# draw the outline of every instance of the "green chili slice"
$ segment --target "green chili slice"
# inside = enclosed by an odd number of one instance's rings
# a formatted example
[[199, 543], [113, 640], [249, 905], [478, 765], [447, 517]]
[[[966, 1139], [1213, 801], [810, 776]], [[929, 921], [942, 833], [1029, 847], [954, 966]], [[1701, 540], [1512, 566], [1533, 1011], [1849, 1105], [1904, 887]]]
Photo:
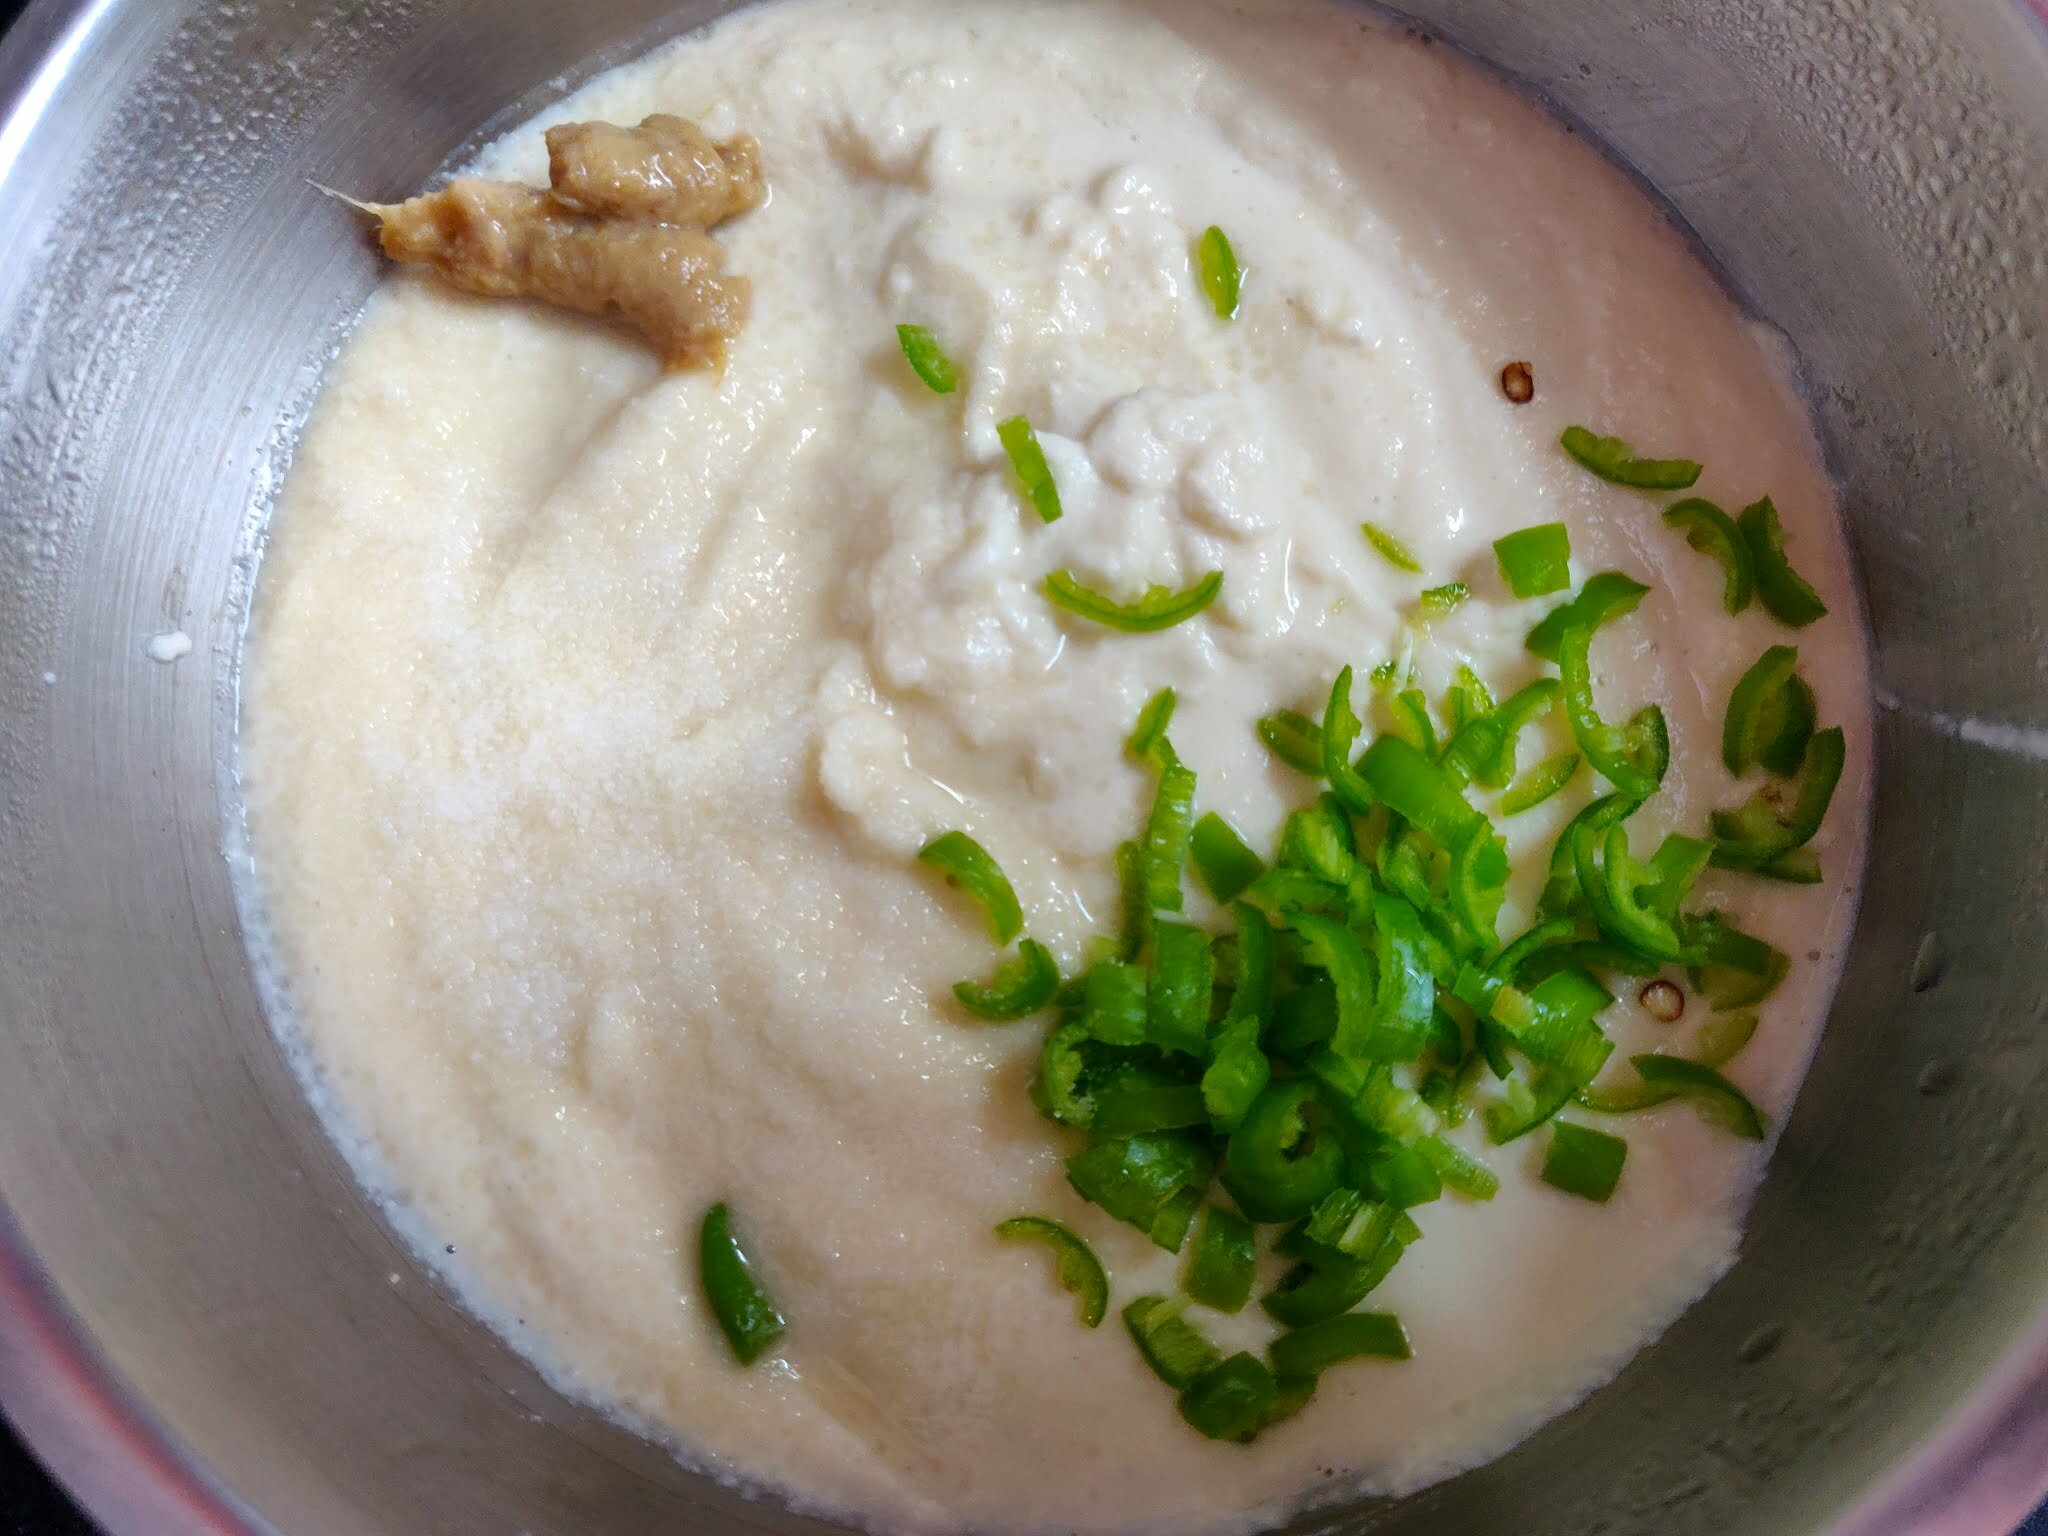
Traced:
[[1785, 552], [1783, 528], [1771, 499], [1766, 496], [1740, 513], [1737, 523], [1755, 566], [1756, 593], [1766, 610], [1792, 628], [1804, 627], [1826, 615], [1828, 609], [1810, 584], [1792, 567]]
[[1352, 1313], [1283, 1333], [1268, 1348], [1274, 1371], [1283, 1376], [1314, 1376], [1333, 1366], [1355, 1359], [1368, 1358], [1402, 1361], [1412, 1358], [1412, 1347], [1405, 1329], [1395, 1315], [1384, 1313]]
[[1690, 548], [1713, 557], [1724, 571], [1723, 605], [1728, 615], [1740, 614], [1750, 603], [1755, 589], [1756, 566], [1748, 545], [1735, 521], [1715, 503], [1699, 498], [1688, 498], [1673, 504], [1663, 514], [1664, 523], [1682, 532]]
[[1141, 852], [1143, 893], [1149, 911], [1181, 912], [1184, 903], [1180, 874], [1188, 860], [1192, 831], [1196, 775], [1176, 759], [1161, 767]]
[[1562, 638], [1568, 629], [1586, 624], [1594, 628], [1633, 611], [1650, 588], [1619, 572], [1607, 571], [1590, 577], [1576, 596], [1554, 609], [1531, 629], [1525, 641], [1526, 650], [1554, 663], [1559, 657]]
[[1147, 633], [1165, 630], [1196, 616], [1212, 603], [1222, 588], [1223, 572], [1213, 570], [1187, 589], [1177, 592], [1162, 585], [1151, 585], [1141, 596], [1128, 603], [1119, 603], [1084, 585], [1071, 571], [1062, 569], [1048, 575], [1043, 587], [1054, 604], [1081, 618], [1124, 632]]
[[1343, 805], [1331, 794], [1325, 793], [1312, 805], [1290, 814], [1284, 825], [1277, 859], [1283, 867], [1302, 870], [1334, 885], [1347, 885], [1359, 868], [1352, 825]]
[[1182, 1281], [1184, 1291], [1196, 1302], [1230, 1314], [1241, 1310], [1249, 1298], [1255, 1275], [1254, 1230], [1251, 1223], [1236, 1213], [1211, 1204], [1202, 1214]]
[[[1028, 419], [1021, 415], [999, 423], [997, 433], [1017, 480], [1031, 506], [1044, 523], [1049, 524], [1061, 518], [1062, 507], [1058, 488], [1034, 429]], [[1059, 594], [1054, 592], [1055, 601], [1060, 601]]]
[[1563, 1120], [1552, 1121], [1552, 1139], [1540, 1174], [1545, 1182], [1565, 1192], [1595, 1202], [1606, 1203], [1617, 1187], [1627, 1155], [1627, 1143], [1620, 1138]]
[[1537, 525], [1511, 533], [1494, 542], [1497, 563], [1505, 583], [1516, 598], [1526, 600], [1564, 590], [1570, 586], [1569, 562], [1570, 544], [1567, 527], [1560, 522]]
[[[1755, 1013], [1717, 1015], [1704, 1023], [1697, 1032], [1693, 1049], [1684, 1057], [1706, 1068], [1718, 1069], [1732, 1059], [1751, 1040], [1759, 1024]], [[1588, 1086], [1576, 1096], [1581, 1107], [1600, 1113], [1614, 1114], [1631, 1113], [1657, 1106], [1678, 1096], [1678, 1089], [1667, 1085], [1654, 1086], [1637, 1073], [1635, 1081], [1608, 1087]]]
[[733, 1233], [729, 1206], [719, 1202], [706, 1213], [700, 1229], [700, 1279], [704, 1296], [738, 1363], [748, 1367], [780, 1341], [786, 1330], [786, 1321], [756, 1277], [753, 1266]]
[[1675, 915], [1677, 905], [1712, 855], [1712, 846], [1690, 838], [1671, 838], [1659, 853], [1662, 866], [1645, 867], [1632, 858], [1627, 829], [1618, 823], [1602, 834], [1590, 826], [1581, 826], [1573, 833], [1572, 851], [1579, 882], [1602, 934], [1633, 951], [1658, 961], [1690, 965], [1703, 959], [1703, 952], [1680, 934]]
[[[1147, 998], [1146, 1040], [1162, 1050], [1200, 1058], [1207, 1056], [1207, 1034], [1214, 984], [1214, 963], [1208, 935], [1203, 930], [1184, 923], [1163, 921], [1155, 924], [1153, 968]], [[1195, 1094], [1197, 1106], [1200, 1100], [1198, 1088]]]
[[949, 883], [965, 891], [983, 908], [991, 939], [999, 945], [1008, 945], [1022, 930], [1022, 914], [1017, 895], [995, 860], [979, 843], [962, 831], [949, 831], [928, 842], [917, 855], [920, 862], [944, 875]]
[[1290, 924], [1301, 939], [1304, 960], [1327, 973], [1334, 987], [1337, 1003], [1337, 1019], [1332, 1044], [1339, 1054], [1362, 1060], [1377, 1037], [1375, 982], [1371, 962], [1355, 933], [1343, 922], [1318, 913], [1300, 912], [1292, 915]]
[[1782, 777], [1792, 777], [1798, 773], [1817, 724], [1817, 701], [1812, 689], [1803, 678], [1795, 674], [1778, 694], [1764, 704], [1760, 728], [1765, 739], [1758, 753], [1758, 760], [1767, 771]]
[[1200, 1083], [1204, 1103], [1215, 1126], [1225, 1133], [1235, 1130], [1272, 1077], [1270, 1063], [1260, 1043], [1272, 1005], [1275, 964], [1273, 930], [1264, 915], [1249, 904], [1238, 902], [1231, 909], [1237, 924], [1237, 978], [1229, 1007], [1211, 1042], [1211, 1054]]
[[1419, 688], [1407, 688], [1397, 692], [1387, 701], [1389, 711], [1394, 720], [1395, 733], [1429, 757], [1435, 758], [1439, 751], [1438, 740], [1425, 695]]
[[1692, 941], [1702, 951], [1703, 959], [1690, 970], [1689, 981], [1716, 1012], [1752, 1008], [1769, 998], [1789, 973], [1790, 957], [1764, 941], [1743, 932], [1718, 914], [1710, 913], [1686, 919]]
[[1690, 1102], [1709, 1122], [1741, 1138], [1756, 1141], [1764, 1140], [1768, 1124], [1750, 1100], [1715, 1069], [1683, 1058], [1653, 1054], [1633, 1056], [1630, 1062], [1647, 1086], [1673, 1090], [1673, 1096]]
[[1650, 459], [1638, 457], [1629, 443], [1617, 437], [1598, 435], [1576, 424], [1565, 429], [1559, 441], [1565, 452], [1585, 468], [1610, 483], [1641, 490], [1684, 490], [1696, 483], [1703, 469], [1699, 463], [1683, 459]]
[[1264, 862], [1227, 821], [1212, 812], [1203, 815], [1194, 825], [1191, 832], [1190, 853], [1197, 877], [1214, 900], [1226, 904], [1236, 899], [1265, 869]]
[[1424, 590], [1418, 596], [1418, 611], [1425, 622], [1446, 616], [1464, 603], [1470, 595], [1469, 588], [1464, 582], [1453, 581]]
[[1349, 758], [1362, 726], [1351, 706], [1352, 668], [1347, 666], [1341, 670], [1333, 684], [1319, 732], [1320, 750], [1320, 772], [1328, 779], [1332, 791], [1345, 808], [1360, 816], [1370, 814], [1373, 803], [1372, 795]]
[[1240, 1351], [1202, 1373], [1183, 1390], [1178, 1406], [1183, 1419], [1207, 1438], [1241, 1443], [1250, 1441], [1273, 1420], [1280, 1395], [1272, 1369], [1251, 1354]]
[[1166, 736], [1177, 702], [1176, 692], [1169, 687], [1160, 690], [1150, 698], [1140, 711], [1131, 734], [1126, 741], [1126, 753], [1138, 762], [1159, 768], [1174, 757]]
[[993, 1229], [1000, 1240], [1033, 1242], [1048, 1248], [1054, 1257], [1058, 1284], [1077, 1298], [1079, 1318], [1087, 1328], [1097, 1328], [1105, 1316], [1108, 1296], [1108, 1279], [1101, 1263], [1089, 1245], [1058, 1220], [1025, 1214], [1005, 1220]]
[[1135, 1068], [1109, 1078], [1095, 1092], [1096, 1108], [1090, 1128], [1101, 1137], [1126, 1137], [1207, 1125], [1209, 1117], [1199, 1084], [1169, 1079]]
[[977, 1017], [994, 1022], [1007, 1022], [1025, 1018], [1048, 1005], [1061, 985], [1057, 964], [1049, 952], [1029, 937], [1020, 939], [1016, 956], [1000, 965], [990, 979], [984, 982], [963, 981], [954, 985], [953, 994], [962, 1006]]
[[1789, 809], [1781, 811], [1766, 788], [1734, 812], [1715, 811], [1710, 822], [1716, 839], [1713, 862], [1717, 868], [1758, 871], [1809, 842], [1821, 826], [1845, 765], [1845, 739], [1840, 727], [1817, 732], [1809, 739], [1796, 800]]
[[1370, 1158], [1367, 1169], [1368, 1182], [1375, 1196], [1389, 1207], [1402, 1211], [1441, 1198], [1444, 1182], [1433, 1161], [1412, 1143], [1396, 1142], [1383, 1147]]
[[1575, 855], [1575, 837], [1582, 826], [1601, 833], [1635, 812], [1641, 802], [1619, 793], [1610, 793], [1591, 802], [1577, 813], [1561, 832], [1552, 851], [1548, 880], [1538, 905], [1539, 918], [1551, 919], [1580, 908], [1587, 900], [1580, 886]]
[[1361, 530], [1367, 542], [1387, 563], [1404, 572], [1419, 575], [1424, 568], [1408, 546], [1383, 527], [1368, 521], [1361, 524]]
[[1411, 1218], [1401, 1212], [1378, 1252], [1361, 1260], [1331, 1251], [1317, 1250], [1287, 1272], [1273, 1289], [1261, 1298], [1261, 1307], [1285, 1328], [1301, 1328], [1348, 1312], [1374, 1290], [1396, 1266], [1407, 1245], [1421, 1235]]
[[1481, 1160], [1438, 1134], [1419, 1138], [1415, 1144], [1434, 1167], [1444, 1185], [1469, 1198], [1483, 1201], [1492, 1199], [1500, 1187], [1499, 1177]]
[[1167, 1201], [1148, 1228], [1148, 1234], [1155, 1245], [1170, 1253], [1179, 1253], [1201, 1207], [1202, 1197], [1200, 1190], [1188, 1188], [1178, 1192]]
[[1298, 771], [1314, 777], [1323, 775], [1323, 750], [1321, 728], [1306, 716], [1291, 710], [1283, 710], [1259, 720], [1257, 727], [1259, 737], [1277, 757]]
[[1088, 1063], [1084, 1053], [1091, 1036], [1081, 1023], [1067, 1023], [1048, 1034], [1030, 1092], [1040, 1111], [1053, 1121], [1085, 1129], [1094, 1117], [1095, 1101], [1085, 1081]]
[[1075, 1191], [1119, 1220], [1149, 1232], [1164, 1208], [1181, 1192], [1205, 1190], [1213, 1173], [1213, 1159], [1203, 1139], [1183, 1132], [1162, 1132], [1096, 1141], [1067, 1160], [1067, 1176]]
[[1086, 975], [1078, 1023], [1088, 1037], [1110, 1046], [1137, 1046], [1145, 1041], [1148, 1013], [1146, 972], [1136, 964], [1105, 960], [1092, 967]]
[[1122, 1310], [1124, 1322], [1143, 1359], [1160, 1379], [1179, 1392], [1221, 1360], [1220, 1352], [1182, 1317], [1179, 1304], [1169, 1296], [1147, 1295], [1135, 1299]]
[[1507, 817], [1521, 814], [1543, 803], [1567, 786], [1576, 775], [1583, 760], [1579, 753], [1567, 752], [1545, 760], [1533, 768], [1504, 793], [1499, 803], [1500, 812]]
[[1565, 705], [1575, 739], [1582, 754], [1617, 790], [1636, 800], [1646, 799], [1659, 787], [1670, 762], [1668, 731], [1662, 710], [1654, 704], [1644, 706], [1622, 726], [1602, 721], [1594, 701], [1590, 661], [1591, 627], [1579, 624], [1567, 630], [1560, 642], [1559, 661]]
[[900, 324], [897, 328], [899, 343], [906, 360], [919, 378], [932, 392], [943, 395], [955, 392], [959, 383], [957, 369], [928, 327], [912, 324]]
[[1241, 303], [1242, 272], [1231, 242], [1219, 226], [1210, 226], [1195, 242], [1195, 258], [1201, 285], [1218, 318], [1226, 321], [1236, 318]]
[[1613, 996], [1586, 971], [1567, 967], [1548, 976], [1527, 991], [1505, 984], [1498, 989], [1490, 1008], [1490, 1017], [1532, 1062], [1578, 1074], [1580, 1081], [1590, 1081], [1613, 1049], [1595, 1024], [1596, 1017], [1614, 1002]]
[[1303, 1216], [1340, 1181], [1346, 1159], [1336, 1139], [1320, 1130], [1316, 1123], [1321, 1107], [1314, 1083], [1303, 1080], [1268, 1085], [1228, 1141], [1224, 1184], [1245, 1214], [1256, 1221], [1287, 1221]]
[[1456, 736], [1442, 758], [1444, 768], [1455, 777], [1501, 788], [1513, 776], [1520, 732], [1559, 701], [1563, 689], [1557, 679], [1543, 678], [1524, 686], [1496, 707], [1468, 722]]
[[1333, 1190], [1312, 1209], [1301, 1231], [1308, 1243], [1355, 1258], [1368, 1258], [1377, 1253], [1391, 1233], [1398, 1212], [1395, 1207], [1370, 1199], [1356, 1190], [1342, 1187]]
[[[1779, 737], [1786, 731], [1792, 708], [1782, 698], [1795, 679], [1799, 653], [1793, 646], [1771, 646], [1743, 675], [1733, 690], [1725, 713], [1722, 737], [1722, 758], [1729, 772], [1739, 777], [1758, 764], [1767, 750], [1782, 757]], [[1810, 736], [1812, 718], [1808, 717], [1806, 735]], [[1799, 741], [1800, 756], [1804, 754], [1805, 740]]]

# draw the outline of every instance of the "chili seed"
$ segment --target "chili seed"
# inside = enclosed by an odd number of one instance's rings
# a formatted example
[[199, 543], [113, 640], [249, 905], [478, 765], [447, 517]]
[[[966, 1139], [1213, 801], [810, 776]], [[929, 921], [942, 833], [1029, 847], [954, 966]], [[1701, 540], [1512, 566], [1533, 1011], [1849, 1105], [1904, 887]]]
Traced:
[[1658, 979], [1647, 983], [1639, 990], [1638, 1002], [1654, 1018], [1663, 1023], [1675, 1023], [1683, 1014], [1685, 1003], [1683, 992], [1669, 980]]
[[1518, 361], [1509, 362], [1503, 369], [1500, 376], [1500, 387], [1505, 397], [1512, 403], [1524, 404], [1533, 399], [1535, 389], [1531, 365], [1527, 361]]

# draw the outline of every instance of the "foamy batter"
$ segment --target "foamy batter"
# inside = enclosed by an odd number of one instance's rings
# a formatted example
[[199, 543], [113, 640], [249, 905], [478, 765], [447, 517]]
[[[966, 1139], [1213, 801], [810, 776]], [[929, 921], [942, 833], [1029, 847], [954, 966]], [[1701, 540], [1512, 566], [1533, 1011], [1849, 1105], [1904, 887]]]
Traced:
[[[1066, 1141], [1025, 1097], [1042, 1027], [975, 1025], [945, 995], [992, 964], [982, 924], [911, 857], [933, 832], [962, 826], [991, 848], [1020, 890], [1030, 930], [1073, 969], [1087, 935], [1116, 924], [1111, 850], [1141, 819], [1151, 782], [1120, 755], [1129, 720], [1156, 688], [1180, 691], [1173, 738], [1213, 808], [1263, 845], [1305, 790], [1251, 732], [1274, 707], [1319, 708], [1334, 671], [1392, 655], [1422, 580], [1390, 568], [1358, 534], [1370, 517], [1474, 593], [1415, 653], [1432, 698], [1467, 658], [1501, 695], [1539, 674], [1521, 636], [1553, 600], [1515, 603], [1493, 569], [1492, 539], [1540, 520], [1570, 524], [1577, 576], [1618, 566], [1655, 588], [1595, 649], [1610, 719], [1654, 697], [1669, 715], [1674, 763], [1636, 844], [1741, 801], [1716, 752], [1733, 681], [1783, 631], [1759, 610], [1724, 616], [1719, 568], [1659, 522], [1660, 501], [1596, 481], [1555, 447], [1571, 421], [1707, 464], [1698, 492], [1733, 508], [1769, 492], [1834, 617], [1796, 636], [1824, 720], [1847, 727], [1850, 767], [1818, 848], [1828, 884], [1802, 889], [1710, 873], [1700, 892], [1796, 957], [1732, 1077], [1778, 1119], [1809, 1056], [1850, 922], [1867, 773], [1864, 658], [1828, 480], [1784, 366], [1639, 193], [1585, 144], [1449, 52], [1315, 0], [779, 0], [602, 77], [489, 151], [476, 170], [540, 183], [547, 122], [668, 112], [760, 138], [772, 201], [721, 233], [757, 302], [724, 376], [662, 376], [652, 355], [602, 327], [394, 277], [332, 370], [278, 510], [248, 650], [243, 764], [260, 885], [301, 1039], [343, 1137], [472, 1302], [563, 1381], [723, 1472], [885, 1526], [1091, 1531], [1223, 1527], [1352, 1487], [1401, 1492], [1496, 1454], [1606, 1378], [1728, 1266], [1761, 1154], [1676, 1107], [1630, 1118], [1627, 1174], [1607, 1207], [1541, 1185], [1542, 1135], [1495, 1150], [1472, 1124], [1455, 1134], [1505, 1180], [1490, 1205], [1448, 1197], [1415, 1213], [1426, 1234], [1371, 1303], [1406, 1320], [1417, 1361], [1332, 1370], [1310, 1408], [1245, 1449], [1199, 1439], [1114, 1323], [1087, 1332], [1036, 1256], [997, 1243], [992, 1224], [1022, 1210], [1059, 1215], [1097, 1246], [1123, 1301], [1173, 1286], [1179, 1262], [1071, 1194]], [[695, 1222], [715, 1199], [731, 1201], [791, 1326], [780, 1362], [735, 1368], [695, 1285]], [[1136, 638], [1063, 618], [1037, 587], [1058, 566], [1112, 592], [1226, 572], [1219, 603], [1188, 625]], [[1021, 412], [1037, 424], [1067, 515], [1043, 526], [1021, 505], [994, 424]], [[1189, 265], [1190, 237], [1223, 225], [1248, 269], [1242, 316], [1219, 324]], [[931, 325], [964, 370], [961, 395], [934, 397], [903, 366], [896, 323]], [[1502, 825], [1525, 878], [1593, 782]], [[1607, 1017], [1625, 1055], [1675, 1038], [1626, 1002]], [[1227, 1347], [1260, 1347], [1268, 1330], [1259, 1309], [1197, 1321]], [[1496, 380], [1511, 358], [1534, 364], [1535, 402], [1510, 405]], [[1522, 747], [1524, 767], [1567, 744], [1558, 714]], [[1532, 895], [1523, 877], [1501, 927], [1516, 932]]]

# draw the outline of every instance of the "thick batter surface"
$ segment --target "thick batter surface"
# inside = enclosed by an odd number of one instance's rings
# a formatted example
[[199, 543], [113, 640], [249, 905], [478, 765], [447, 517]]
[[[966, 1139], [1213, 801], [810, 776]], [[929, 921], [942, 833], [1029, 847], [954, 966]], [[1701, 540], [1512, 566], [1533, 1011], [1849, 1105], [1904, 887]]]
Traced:
[[[1059, 1215], [1096, 1244], [1123, 1300], [1174, 1285], [1178, 1262], [1076, 1198], [1025, 1091], [1042, 1029], [973, 1024], [945, 993], [991, 963], [981, 924], [912, 860], [935, 831], [973, 832], [1018, 884], [1031, 932], [1074, 969], [1088, 935], [1116, 924], [1112, 850], [1140, 822], [1151, 781], [1120, 749], [1142, 700], [1176, 687], [1175, 742], [1213, 808], [1263, 846], [1307, 789], [1254, 738], [1252, 721], [1284, 705], [1318, 712], [1333, 673], [1394, 655], [1420, 586], [1360, 538], [1370, 518], [1474, 594], [1415, 649], [1431, 698], [1467, 660], [1503, 695], [1539, 673], [1521, 638], [1549, 604], [1515, 602], [1493, 568], [1492, 539], [1538, 521], [1569, 524], [1577, 575], [1620, 567], [1654, 588], [1594, 653], [1611, 714], [1655, 697], [1670, 717], [1674, 765], [1637, 841], [1744, 800], [1717, 760], [1722, 709], [1740, 672], [1787, 632], [1759, 611], [1720, 613], [1721, 572], [1658, 520], [1660, 501], [1595, 480], [1555, 446], [1572, 421], [1707, 464], [1697, 492], [1733, 509], [1770, 493], [1833, 617], [1795, 637], [1824, 720], [1847, 727], [1851, 764], [1818, 849], [1828, 883], [1800, 888], [1710, 873], [1701, 890], [1796, 960], [1731, 1074], [1775, 1121], [1787, 1110], [1820, 1023], [1851, 914], [1866, 771], [1865, 670], [1829, 483], [1781, 362], [1638, 192], [1583, 143], [1451, 54], [1314, 0], [780, 0], [604, 77], [489, 152], [478, 172], [542, 183], [547, 122], [669, 114], [758, 139], [771, 199], [720, 233], [756, 302], [722, 377], [675, 375], [604, 327], [394, 277], [333, 369], [277, 513], [247, 658], [243, 764], [259, 881], [301, 1043], [341, 1133], [474, 1305], [565, 1381], [725, 1473], [887, 1526], [1080, 1531], [1211, 1527], [1358, 1486], [1400, 1492], [1495, 1454], [1605, 1379], [1728, 1266], [1762, 1153], [1675, 1107], [1633, 1117], [1627, 1177], [1604, 1208], [1538, 1183], [1541, 1137], [1491, 1149], [1473, 1124], [1456, 1134], [1506, 1181], [1490, 1205], [1450, 1197], [1415, 1212], [1426, 1234], [1371, 1304], [1402, 1314], [1418, 1360], [1330, 1372], [1312, 1408], [1243, 1449], [1193, 1435], [1114, 1323], [1086, 1332], [1038, 1259], [989, 1235], [1020, 1210]], [[696, 1219], [729, 1199], [792, 1323], [781, 1361], [733, 1367], [693, 1281]], [[1227, 573], [1221, 599], [1197, 620], [1150, 637], [1087, 628], [1049, 606], [1038, 583], [1061, 566], [1112, 592]], [[1066, 507], [1049, 527], [1023, 507], [994, 427], [1019, 412], [1035, 422]], [[1192, 235], [1226, 228], [1247, 270], [1242, 314], [1220, 324], [1188, 259]], [[932, 326], [963, 369], [958, 396], [926, 392], [896, 349], [899, 321]], [[1594, 787], [1501, 825], [1525, 872]], [[1624, 1055], [1674, 1038], [1626, 1000], [1606, 1020]], [[1231, 1348], [1264, 1343], [1257, 1308], [1201, 1324]], [[1503, 397], [1503, 364], [1532, 363], [1534, 401]], [[1518, 932], [1534, 893], [1522, 880], [1501, 926]], [[1567, 745], [1554, 715], [1523, 764]]]

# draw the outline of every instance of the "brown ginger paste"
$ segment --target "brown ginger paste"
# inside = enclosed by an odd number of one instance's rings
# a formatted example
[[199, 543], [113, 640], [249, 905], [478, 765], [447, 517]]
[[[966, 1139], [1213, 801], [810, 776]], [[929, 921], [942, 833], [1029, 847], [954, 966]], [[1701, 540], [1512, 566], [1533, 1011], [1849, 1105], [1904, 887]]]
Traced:
[[745, 326], [752, 298], [749, 279], [726, 272], [726, 251], [707, 231], [761, 204], [766, 194], [756, 142], [747, 136], [716, 143], [686, 119], [657, 114], [632, 129], [600, 122], [560, 124], [548, 130], [549, 188], [474, 178], [458, 179], [442, 190], [395, 205], [374, 205], [384, 254], [396, 261], [429, 265], [462, 291], [493, 298], [528, 298], [583, 314], [615, 318], [650, 342], [668, 369], [722, 368], [729, 342]]

